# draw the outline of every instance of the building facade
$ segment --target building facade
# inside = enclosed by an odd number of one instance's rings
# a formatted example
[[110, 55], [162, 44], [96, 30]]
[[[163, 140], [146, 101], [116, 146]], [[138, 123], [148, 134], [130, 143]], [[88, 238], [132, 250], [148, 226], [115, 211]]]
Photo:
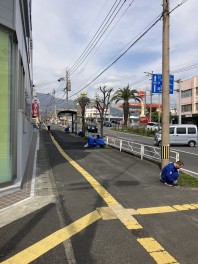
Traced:
[[15, 179], [19, 181], [22, 180], [24, 173], [33, 133], [31, 109], [33, 87], [32, 80], [32, 36], [31, 13], [31, 0], [0, 0], [0, 114], [1, 116], [0, 129], [0, 184], [3, 183], [9, 182]]
[[181, 123], [186, 124], [194, 124], [198, 126], [198, 77], [194, 77], [189, 79], [181, 81], [178, 87], [178, 90], [181, 90], [181, 96], [179, 92], [178, 91], [176, 99], [177, 109], [177, 113], [179, 113], [179, 109], [181, 105]]

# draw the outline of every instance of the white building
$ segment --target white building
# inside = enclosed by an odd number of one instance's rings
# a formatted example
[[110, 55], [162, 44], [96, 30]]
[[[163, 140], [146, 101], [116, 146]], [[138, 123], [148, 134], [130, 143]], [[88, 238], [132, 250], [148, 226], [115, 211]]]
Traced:
[[[100, 120], [100, 115], [98, 110], [97, 109], [93, 107], [94, 108], [86, 108], [85, 113], [85, 114], [86, 119], [95, 119], [97, 121], [99, 118]], [[105, 109], [105, 113], [104, 118], [107, 119], [109, 118], [109, 111], [110, 113], [109, 109]]]
[[182, 80], [180, 84], [178, 86], [178, 90], [181, 90], [181, 96], [179, 92], [178, 92], [176, 96], [177, 110], [178, 116], [179, 114], [179, 109], [181, 104], [181, 119], [182, 123], [186, 123], [195, 124], [198, 126], [198, 77], [194, 77], [186, 80]]

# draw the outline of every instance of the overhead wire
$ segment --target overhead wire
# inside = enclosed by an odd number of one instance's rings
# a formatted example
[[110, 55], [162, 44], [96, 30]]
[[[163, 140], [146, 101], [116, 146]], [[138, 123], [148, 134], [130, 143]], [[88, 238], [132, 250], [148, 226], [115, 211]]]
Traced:
[[170, 14], [176, 9], [181, 6], [186, 2], [187, 2], [187, 0], [183, 0], [183, 1], [172, 9], [169, 13]]
[[[106, 36], [97, 48], [93, 54], [92, 52], [92, 54], [84, 65], [83, 69], [85, 67], [90, 60], [96, 53], [104, 42], [115, 28], [125, 14], [128, 10], [132, 4], [135, 0], [132, 0], [128, 6], [117, 21]], [[79, 75], [80, 77], [80, 73], [76, 73], [78, 75], [76, 76], [75, 77], [75, 82], [78, 77]], [[75, 73], [73, 74], [75, 75]]]
[[[89, 34], [94, 26], [96, 22], [100, 16], [104, 8], [108, 2], [110, 0], [105, 0], [105, 2], [103, 6], [98, 15], [91, 26], [88, 32], [85, 37], [85, 40], [89, 35]], [[76, 56], [74, 60], [75, 62], [76, 60], [79, 56]], [[68, 68], [71, 68], [70, 64]], [[85, 42], [81, 43], [84, 44], [84, 43]]]
[[[120, 56], [116, 59], [107, 67], [91, 81], [81, 89], [72, 95], [68, 98], [72, 97], [87, 87], [92, 83], [98, 78], [107, 70], [123, 56], [128, 50], [144, 36], [151, 28], [155, 26], [156, 23], [160, 21], [163, 15], [163, 12], [158, 19], [145, 31], [141, 34], [141, 36], [134, 41]], [[173, 71], [171, 72], [173, 73], [177, 73], [182, 71], [187, 70], [193, 69], [198, 67], [198, 64], [193, 65], [189, 66], [189, 68], [184, 68]], [[184, 4], [187, 0], [183, 0], [183, 1], [170, 11], [169, 13], [171, 13], [180, 6]], [[140, 79], [139, 81], [132, 84], [132, 85], [136, 84], [145, 80], [143, 76], [141, 81]], [[116, 0], [114, 4], [114, 6], [116, 2], [118, 1]]]
[[[107, 67], [91, 81], [81, 89], [69, 97], [69, 98], [72, 97], [77, 94], [81, 91], [86, 88], [98, 78], [107, 70], [123, 56], [133, 45], [139, 41], [139, 39], [140, 39], [153, 27], [158, 23], [156, 22], [159, 22], [163, 16], [163, 11], [162, 13], [157, 20], [153, 23], [152, 24], [146, 31], [142, 33], [140, 37], [133, 42], [121, 55], [116, 59]], [[188, 0], [183, 0], [183, 1], [169, 12], [170, 13], [171, 13], [176, 9], [185, 3]]]
[[163, 15], [163, 11], [162, 14], [159, 15], [156, 21], [143, 32], [129, 47], [123, 52], [108, 66], [99, 74], [91, 81], [81, 89], [69, 97], [70, 98], [72, 97], [87, 87], [92, 83], [106, 71], [113, 65], [123, 56], [130, 50], [132, 46], [133, 46], [147, 33], [160, 21]]
[[[113, 11], [113, 12], [110, 16], [105, 24], [91, 45], [87, 50], [86, 52], [79, 61], [73, 69], [69, 71], [70, 75], [71, 75], [79, 68], [89, 55], [96, 46], [105, 33], [113, 22], [116, 17], [122, 8], [123, 6], [126, 2], [126, 0], [123, 1], [123, 2], [117, 11], [116, 13], [116, 10], [121, 1], [121, 0], [120, 1], [116, 7]], [[113, 17], [112, 19], [111, 20], [112, 15]], [[114, 17], [113, 15], [115, 13]]]
[[87, 49], [90, 45], [94, 39], [98, 32], [101, 28], [105, 22], [107, 18], [111, 12], [115, 5], [118, 0], [115, 0], [114, 4], [113, 5], [105, 18], [99, 28], [95, 34], [92, 38], [91, 40], [86, 47], [82, 53], [72, 66], [69, 68], [69, 72], [72, 70], [81, 58], [83, 56]]

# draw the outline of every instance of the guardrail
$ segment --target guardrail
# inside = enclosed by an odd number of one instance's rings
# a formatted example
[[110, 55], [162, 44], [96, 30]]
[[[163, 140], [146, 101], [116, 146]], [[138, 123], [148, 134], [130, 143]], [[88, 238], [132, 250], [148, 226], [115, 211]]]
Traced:
[[[120, 150], [121, 151], [123, 151], [134, 154], [135, 155], [140, 156], [141, 159], [145, 158], [159, 162], [161, 161], [161, 148], [156, 147], [142, 144], [132, 141], [121, 138], [115, 137], [106, 136], [106, 144], [110, 146], [114, 147]], [[173, 162], [178, 161], [179, 159], [179, 153], [175, 151], [170, 150], [170, 161]]]

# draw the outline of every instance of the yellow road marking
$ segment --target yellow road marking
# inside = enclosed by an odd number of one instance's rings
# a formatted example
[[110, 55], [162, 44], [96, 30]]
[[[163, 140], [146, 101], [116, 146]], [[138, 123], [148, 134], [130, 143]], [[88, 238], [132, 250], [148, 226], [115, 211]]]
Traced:
[[175, 209], [170, 206], [163, 206], [161, 207], [157, 207], [143, 208], [137, 209], [137, 212], [142, 215], [147, 214], [154, 214], [161, 213], [174, 212], [177, 210]]
[[136, 210], [139, 214], [143, 215], [148, 214], [152, 214], [165, 213], [181, 211], [188, 210], [193, 210], [198, 209], [198, 204], [184, 204], [182, 205], [165, 206], [156, 207], [140, 208]]
[[84, 169], [67, 155], [63, 150], [58, 143], [50, 133], [53, 142], [59, 151], [64, 157], [75, 169], [79, 171], [82, 175], [91, 185], [103, 199], [111, 209], [113, 212], [122, 223], [129, 229], [137, 229], [142, 228], [142, 227], [133, 216], [129, 213], [128, 209], [126, 209], [118, 203], [118, 202], [107, 190]]
[[[128, 229], [138, 229], [143, 228], [132, 215], [131, 209], [126, 209], [121, 206], [106, 190], [106, 189], [101, 186], [92, 176], [73, 160], [66, 154], [51, 134], [52, 140], [59, 151], [71, 165], [77, 169], [93, 187], [104, 200], [113, 212]], [[169, 264], [178, 263], [169, 253], [165, 251], [163, 247], [155, 240], [152, 238], [142, 238], [137, 240], [149, 253], [158, 264]], [[174, 212], [178, 210], [170, 206], [166, 206], [162, 207], [144, 208], [135, 211], [140, 214], [157, 213]]]
[[169, 253], [165, 251], [163, 247], [153, 238], [151, 237], [147, 237], [149, 238], [141, 238], [136, 240], [145, 248], [145, 249], [154, 259], [158, 264], [169, 264], [178, 263]]
[[96, 209], [101, 216], [103, 220], [107, 220], [118, 219], [117, 217], [109, 207], [102, 207], [100, 208], [96, 208]]
[[141, 229], [142, 227], [137, 221], [131, 214], [131, 212], [127, 209], [126, 209], [120, 204], [116, 205], [109, 205], [109, 206], [112, 210], [114, 213], [118, 218], [127, 228], [128, 229]]
[[57, 231], [24, 250], [14, 256], [3, 262], [1, 263], [4, 264], [25, 264], [29, 263], [33, 261], [45, 253], [69, 238], [74, 235], [81, 231], [87, 227], [101, 218], [101, 217], [96, 210], [95, 210], [64, 228], [61, 229]]
[[194, 206], [189, 204], [186, 204], [182, 205], [175, 205], [172, 207], [179, 211], [187, 210], [191, 210], [198, 209]]

